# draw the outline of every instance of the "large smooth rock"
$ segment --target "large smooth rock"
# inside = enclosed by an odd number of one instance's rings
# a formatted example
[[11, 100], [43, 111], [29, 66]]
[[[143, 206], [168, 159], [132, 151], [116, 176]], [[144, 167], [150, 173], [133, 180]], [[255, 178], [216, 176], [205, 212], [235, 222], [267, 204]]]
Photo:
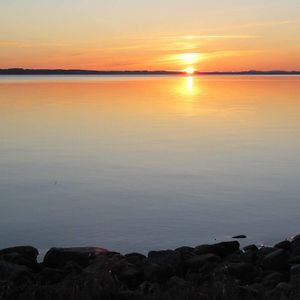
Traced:
[[0, 261], [0, 280], [15, 280], [23, 276], [24, 276], [24, 274], [28, 273], [28, 268], [25, 266], [18, 265], [3, 261]]
[[14, 253], [16, 253], [26, 258], [32, 259], [36, 259], [39, 253], [37, 249], [31, 246], [16, 246], [18, 247], [13, 247], [7, 248], [0, 250], [0, 257]]
[[144, 264], [143, 269], [143, 276], [146, 280], [147, 281], [151, 282], [162, 283], [166, 281], [175, 275], [174, 268], [170, 265], [167, 264], [159, 265], [148, 261]]
[[155, 264], [162, 266], [167, 266], [172, 269], [174, 274], [175, 274], [181, 271], [181, 266], [182, 268], [181, 261], [181, 257], [180, 253], [177, 252], [172, 250], [164, 250], [160, 251], [150, 251], [148, 255], [148, 261]]
[[280, 242], [275, 245], [274, 244], [274, 248], [288, 250], [292, 249], [291, 248], [291, 242], [287, 240]]
[[222, 242], [214, 245], [216, 249], [216, 254], [220, 256], [221, 257], [225, 257], [234, 253], [239, 250], [240, 245], [238, 241], [231, 241], [227, 242]]
[[35, 248], [31, 246], [19, 246], [17, 247], [13, 247], [7, 248], [0, 250], [0, 260], [2, 260], [13, 263], [13, 264], [22, 265], [26, 266], [32, 269], [38, 269], [39, 267], [37, 263], [38, 250]]
[[253, 264], [240, 262], [241, 263], [231, 263], [228, 265], [228, 269], [229, 273], [238, 279], [243, 283], [251, 283], [254, 279], [257, 273], [254, 266], [252, 265]]
[[199, 255], [211, 253], [217, 255], [221, 257], [225, 257], [234, 253], [239, 250], [240, 245], [238, 241], [230, 241], [226, 242], [223, 242], [215, 244], [209, 245], [200, 245], [195, 248], [195, 253]]
[[288, 255], [286, 251], [282, 249], [277, 249], [279, 250], [272, 251], [272, 252], [268, 254], [262, 259], [261, 264], [264, 269], [276, 270], [280, 271], [281, 270], [286, 270], [289, 268], [288, 261]]
[[68, 261], [73, 261], [82, 266], [87, 266], [90, 260], [98, 256], [99, 255], [104, 254], [108, 252], [106, 249], [98, 247], [76, 247], [72, 248], [51, 248], [46, 254], [43, 262], [47, 267], [58, 268], [65, 266]]
[[259, 250], [257, 246], [253, 244], [249, 245], [248, 245], [243, 248], [244, 251], [258, 251]]
[[202, 254], [204, 255], [195, 256], [189, 259], [185, 262], [187, 269], [194, 270], [199, 270], [204, 264], [209, 263], [213, 263], [211, 262], [217, 263], [221, 262], [221, 258], [218, 256], [214, 254]]
[[127, 265], [126, 269], [122, 270], [119, 275], [118, 277], [122, 282], [126, 284], [128, 288], [132, 289], [137, 288], [138, 285], [142, 283], [143, 277], [143, 273], [138, 269], [133, 266]]
[[273, 288], [279, 284], [280, 282], [284, 282], [286, 280], [286, 276], [284, 274], [277, 272], [273, 272], [268, 274], [263, 278], [262, 283], [266, 286], [272, 288]]

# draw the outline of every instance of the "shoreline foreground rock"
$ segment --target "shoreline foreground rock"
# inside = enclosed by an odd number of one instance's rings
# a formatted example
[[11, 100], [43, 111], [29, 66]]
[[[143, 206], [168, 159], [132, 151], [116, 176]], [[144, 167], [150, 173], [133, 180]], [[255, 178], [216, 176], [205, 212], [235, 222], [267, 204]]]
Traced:
[[300, 299], [300, 235], [295, 237], [290, 241], [286, 240], [278, 243], [272, 247], [259, 247], [250, 244], [242, 249], [238, 241], [231, 241], [208, 245], [201, 245], [194, 247], [185, 246], [172, 250], [150, 251], [147, 256], [137, 253], [122, 254], [97, 247], [61, 248], [51, 248], [46, 254], [42, 262], [37, 262], [38, 250], [30, 246], [13, 247], [0, 250], [0, 300], [92, 300], [96, 299], [121, 300], [150, 300], [154, 299], [191, 300], [201, 299], [206, 300], [275, 300], [286, 299], [295, 300]]

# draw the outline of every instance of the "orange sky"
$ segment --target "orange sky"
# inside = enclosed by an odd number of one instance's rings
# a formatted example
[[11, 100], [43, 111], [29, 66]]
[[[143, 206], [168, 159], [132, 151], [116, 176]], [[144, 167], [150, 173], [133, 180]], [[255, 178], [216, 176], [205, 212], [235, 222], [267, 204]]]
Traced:
[[0, 14], [0, 68], [20, 67], [31, 68], [67, 68], [121, 70], [181, 70], [191, 67], [201, 71], [231, 71], [255, 69], [265, 70], [271, 69], [300, 70], [300, 0], [267, 0], [263, 1], [217, 0], [206, 1], [198, 0], [112, 0], [108, 1], [96, 0], [26, 0], [2, 0]]

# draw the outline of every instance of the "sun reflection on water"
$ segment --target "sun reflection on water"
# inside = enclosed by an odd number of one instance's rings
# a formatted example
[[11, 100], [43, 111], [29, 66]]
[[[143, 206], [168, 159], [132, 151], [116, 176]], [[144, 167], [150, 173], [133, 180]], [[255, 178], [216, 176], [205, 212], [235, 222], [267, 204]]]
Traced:
[[186, 79], [186, 90], [187, 94], [193, 93], [193, 78], [192, 76], [188, 76]]

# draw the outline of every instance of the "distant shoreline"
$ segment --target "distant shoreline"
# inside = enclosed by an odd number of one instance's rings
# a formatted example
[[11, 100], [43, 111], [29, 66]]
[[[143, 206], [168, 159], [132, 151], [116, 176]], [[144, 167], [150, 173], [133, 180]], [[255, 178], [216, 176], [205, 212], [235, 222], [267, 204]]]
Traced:
[[[182, 71], [160, 71], [162, 70], [154, 71], [149, 71], [145, 70], [137, 71], [139, 70], [131, 71], [113, 71], [83, 70], [69, 69], [71, 70], [59, 69], [33, 69], [13, 68], [8, 69], [0, 69], [0, 75], [178, 75], [182, 75], [186, 76], [187, 74]], [[300, 75], [300, 71], [288, 71], [278, 70], [264, 71], [250, 70], [251, 71], [228, 72], [230, 71], [218, 72], [196, 72], [192, 75]]]

